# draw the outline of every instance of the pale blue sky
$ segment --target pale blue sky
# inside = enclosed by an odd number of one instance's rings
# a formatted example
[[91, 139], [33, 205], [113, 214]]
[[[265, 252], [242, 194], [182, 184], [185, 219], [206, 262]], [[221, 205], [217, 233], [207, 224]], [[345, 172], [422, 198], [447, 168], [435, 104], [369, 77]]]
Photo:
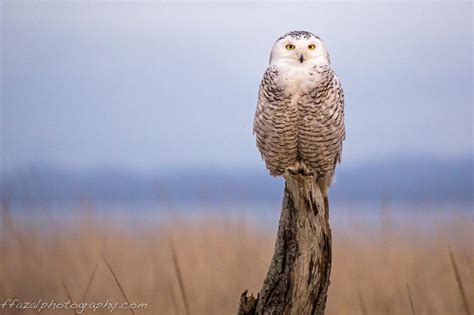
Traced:
[[251, 130], [259, 82], [268, 62], [269, 52], [276, 38], [289, 30], [308, 30], [320, 35], [328, 47], [333, 65], [345, 88], [347, 139], [342, 160], [348, 164], [377, 160], [413, 157], [456, 158], [470, 156], [472, 144], [472, 3], [363, 3], [311, 4], [297, 3], [275, 4], [230, 3], [226, 4], [92, 3], [26, 2], [2, 1], [1, 133], [3, 169], [9, 169], [37, 163], [81, 170], [110, 166], [146, 171], [195, 166], [262, 167]]

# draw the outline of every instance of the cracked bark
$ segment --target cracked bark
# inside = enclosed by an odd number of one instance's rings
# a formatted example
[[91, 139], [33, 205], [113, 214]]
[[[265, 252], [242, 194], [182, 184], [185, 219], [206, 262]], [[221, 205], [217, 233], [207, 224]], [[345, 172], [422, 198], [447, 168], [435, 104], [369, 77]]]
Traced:
[[247, 295], [247, 290], [242, 293], [239, 307], [238, 315], [287, 314], [312, 314], [319, 315], [324, 314], [328, 289], [330, 283], [331, 257], [331, 232], [329, 224], [329, 209], [325, 207], [324, 200], [313, 176], [304, 176], [299, 174], [287, 176], [279, 225], [273, 257], [263, 286], [256, 298]]

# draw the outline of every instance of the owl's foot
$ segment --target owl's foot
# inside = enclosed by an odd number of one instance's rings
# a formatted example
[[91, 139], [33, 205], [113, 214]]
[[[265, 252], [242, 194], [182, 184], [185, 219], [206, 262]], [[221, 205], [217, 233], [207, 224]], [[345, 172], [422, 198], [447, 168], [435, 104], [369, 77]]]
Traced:
[[300, 174], [301, 172], [301, 165], [300, 161], [297, 161], [291, 166], [287, 168], [288, 173], [295, 175]]
[[294, 175], [301, 174], [305, 176], [310, 176], [314, 175], [314, 171], [310, 170], [306, 165], [305, 163], [301, 161], [297, 161], [293, 166], [287, 168], [287, 170], [289, 173]]
[[302, 174], [305, 176], [312, 176], [316, 173], [308, 167], [304, 162], [301, 162], [301, 166]]

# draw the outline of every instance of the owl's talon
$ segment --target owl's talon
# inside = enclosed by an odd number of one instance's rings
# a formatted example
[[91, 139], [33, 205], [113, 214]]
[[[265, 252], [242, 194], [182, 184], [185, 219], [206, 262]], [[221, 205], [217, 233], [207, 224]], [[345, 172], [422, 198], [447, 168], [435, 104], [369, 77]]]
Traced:
[[300, 170], [295, 169], [291, 168], [288, 168], [288, 172], [293, 175], [297, 175], [301, 173]]
[[311, 176], [315, 175], [315, 172], [310, 170], [306, 168], [302, 170], [303, 175], [307, 176]]
[[300, 164], [301, 171], [304, 176], [310, 176], [314, 175], [314, 171], [309, 168], [305, 163], [301, 161]]
[[292, 166], [293, 167], [288, 167], [287, 170], [288, 172], [294, 175], [300, 174], [302, 169], [301, 168], [298, 162], [298, 165]]
[[287, 171], [292, 174], [295, 175], [302, 174], [300, 175], [309, 176], [313, 176], [315, 173], [306, 166], [304, 162], [298, 161], [292, 166], [287, 168]]

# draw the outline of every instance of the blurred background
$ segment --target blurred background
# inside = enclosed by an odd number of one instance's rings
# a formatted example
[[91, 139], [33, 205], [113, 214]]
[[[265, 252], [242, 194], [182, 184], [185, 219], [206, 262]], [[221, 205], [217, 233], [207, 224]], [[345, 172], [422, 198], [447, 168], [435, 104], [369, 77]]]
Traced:
[[[73, 1], [2, 1], [1, 6], [1, 113], [0, 118], [1, 154], [2, 242], [14, 257], [0, 269], [0, 296], [37, 296], [48, 287], [52, 296], [65, 293], [53, 275], [59, 269], [79, 276], [68, 279], [83, 288], [100, 253], [108, 252], [122, 273], [136, 297], [150, 298], [141, 291], [144, 279], [157, 279], [139, 267], [140, 276], [126, 268], [124, 260], [145, 261], [151, 247], [171, 270], [158, 277], [171, 280], [150, 282], [150, 286], [175, 294], [164, 296], [153, 306], [167, 315], [184, 311], [167, 240], [171, 237], [182, 256], [182, 273], [188, 276], [188, 299], [197, 314], [226, 314], [235, 310], [240, 292], [247, 287], [257, 293], [270, 260], [283, 189], [283, 180], [268, 175], [255, 144], [252, 127], [259, 83], [268, 63], [270, 49], [277, 38], [290, 30], [308, 30], [320, 36], [329, 48], [332, 64], [344, 87], [347, 136], [336, 179], [330, 195], [335, 252], [334, 280], [328, 306], [330, 314], [343, 314], [357, 306], [360, 312], [406, 313], [411, 307], [406, 300], [406, 286], [412, 285], [419, 314], [446, 314], [465, 311], [445, 248], [452, 245], [462, 273], [472, 264], [472, 213], [473, 189], [472, 140], [473, 96], [472, 3], [399, 2], [303, 3], [214, 3]], [[232, 287], [220, 288], [215, 271], [234, 275]], [[124, 259], [120, 249], [125, 243], [137, 253]], [[22, 282], [37, 278], [37, 289], [25, 290]], [[447, 275], [444, 283], [430, 283], [439, 272]], [[346, 256], [356, 258], [352, 267], [339, 263]], [[444, 299], [442, 287], [453, 287], [453, 295]], [[473, 290], [472, 277], [464, 286], [471, 298]], [[406, 275], [393, 289], [386, 283]], [[203, 288], [215, 295], [207, 299], [201, 296]], [[152, 255], [148, 264], [152, 270], [157, 257]], [[432, 269], [426, 265], [435, 260], [442, 261]], [[217, 263], [212, 259], [218, 252], [224, 258]], [[24, 257], [23, 245], [33, 257]], [[202, 262], [202, 270], [189, 262]], [[192, 254], [200, 246], [208, 250]], [[390, 261], [397, 266], [390, 274]], [[30, 268], [24, 261], [34, 259]], [[47, 262], [55, 256], [56, 265]], [[26, 264], [19, 270], [18, 261]], [[432, 290], [422, 292], [428, 284]]]

